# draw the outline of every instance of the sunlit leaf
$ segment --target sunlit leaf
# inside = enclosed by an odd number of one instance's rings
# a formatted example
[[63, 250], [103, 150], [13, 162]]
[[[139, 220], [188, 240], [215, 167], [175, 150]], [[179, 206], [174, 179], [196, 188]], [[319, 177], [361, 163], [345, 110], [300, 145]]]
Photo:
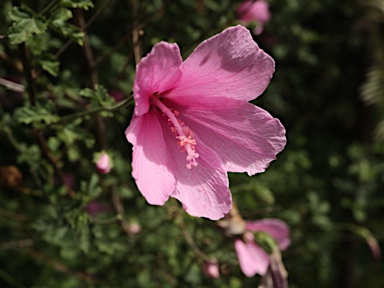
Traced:
[[90, 8], [94, 7], [94, 6], [91, 0], [62, 0], [61, 3], [62, 6], [73, 8], [78, 8], [82, 9], [87, 10]]
[[45, 23], [39, 18], [29, 9], [25, 7], [14, 7], [10, 13], [10, 17], [14, 22], [9, 29], [8, 34], [11, 44], [20, 44], [24, 42], [34, 34], [40, 34], [44, 33], [47, 27]]

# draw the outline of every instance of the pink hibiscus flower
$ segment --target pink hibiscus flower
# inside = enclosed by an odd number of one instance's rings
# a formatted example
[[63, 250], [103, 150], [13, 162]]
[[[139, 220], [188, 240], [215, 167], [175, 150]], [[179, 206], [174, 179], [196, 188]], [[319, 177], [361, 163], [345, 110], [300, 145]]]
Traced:
[[235, 249], [240, 264], [240, 268], [247, 277], [252, 277], [256, 274], [265, 275], [270, 264], [270, 256], [259, 246], [255, 243], [253, 235], [250, 231], [262, 231], [271, 235], [276, 241], [280, 250], [285, 250], [290, 244], [289, 229], [285, 222], [275, 219], [262, 219], [264, 220], [252, 221], [246, 221], [246, 231], [244, 234], [244, 240], [239, 238], [235, 239]]
[[177, 44], [162, 42], [155, 45], [150, 53], [138, 64], [133, 91], [136, 104], [134, 114], [130, 124], [125, 133], [129, 142], [133, 145], [132, 174], [140, 191], [150, 204], [163, 205], [170, 196], [179, 200], [187, 212], [192, 216], [205, 217], [215, 220], [222, 218], [231, 209], [231, 200], [227, 172], [246, 172], [251, 175], [265, 171], [269, 164], [284, 147], [286, 142], [284, 126], [266, 111], [247, 102], [263, 93], [269, 83], [274, 71], [274, 60], [257, 46], [247, 29], [241, 26], [235, 26], [227, 29], [200, 44], [183, 63]]
[[237, 10], [237, 14], [239, 18], [242, 22], [246, 24], [254, 22], [258, 24], [256, 28], [252, 31], [256, 35], [260, 35], [263, 31], [264, 25], [269, 22], [270, 18], [269, 5], [265, 0], [248, 0], [239, 5]]

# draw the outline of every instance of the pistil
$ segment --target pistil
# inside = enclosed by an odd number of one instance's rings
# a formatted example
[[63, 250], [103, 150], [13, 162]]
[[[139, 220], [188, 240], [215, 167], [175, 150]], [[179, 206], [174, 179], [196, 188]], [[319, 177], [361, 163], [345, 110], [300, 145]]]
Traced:
[[178, 145], [182, 152], [187, 152], [186, 160], [187, 160], [186, 168], [189, 169], [198, 165], [196, 160], [199, 156], [199, 154], [195, 152], [196, 141], [193, 137], [193, 132], [181, 121], [177, 117], [179, 114], [179, 112], [175, 110], [173, 111], [163, 104], [157, 96], [156, 94], [151, 96], [150, 101], [151, 104], [159, 109], [168, 117], [168, 121], [172, 124], [171, 130], [176, 136], [177, 141]]

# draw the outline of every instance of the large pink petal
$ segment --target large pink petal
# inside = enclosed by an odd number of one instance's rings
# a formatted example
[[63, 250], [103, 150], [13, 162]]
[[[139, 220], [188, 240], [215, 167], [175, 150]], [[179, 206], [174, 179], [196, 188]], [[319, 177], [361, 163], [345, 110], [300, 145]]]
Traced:
[[125, 132], [127, 139], [133, 146], [132, 175], [136, 181], [137, 187], [149, 203], [155, 205], [163, 205], [167, 200], [175, 188], [175, 181], [174, 177], [168, 168], [168, 159], [166, 146], [161, 127], [158, 120], [152, 111], [141, 116], [133, 116], [131, 123]]
[[214, 97], [238, 99], [249, 101], [257, 97], [263, 93], [269, 83], [274, 71], [274, 60], [268, 55], [254, 42], [250, 33], [247, 29], [239, 25], [240, 26], [231, 27], [201, 43], [181, 66], [182, 72], [182, 78], [176, 87], [165, 96], [180, 103], [190, 103], [193, 105], [202, 104]]
[[217, 99], [215, 107], [211, 106], [210, 110], [193, 107], [184, 107], [180, 105], [172, 104], [180, 113], [180, 117], [198, 136], [205, 144], [216, 152], [225, 165], [227, 171], [234, 172], [246, 172], [250, 175], [264, 171], [272, 160], [276, 159], [276, 155], [283, 149], [286, 143], [285, 130], [278, 119], [274, 118], [266, 111], [250, 103], [237, 100], [225, 99], [225, 101], [221, 101]]
[[160, 42], [153, 47], [151, 52], [145, 57], [141, 61], [137, 66], [136, 76], [134, 83], [134, 97], [136, 105], [135, 114], [139, 116], [145, 113], [149, 110], [149, 99], [152, 94], [156, 93], [160, 94], [165, 91], [174, 88], [178, 81], [181, 75], [180, 67], [182, 63], [182, 59], [177, 44], [172, 44], [164, 42]]
[[[218, 220], [227, 214], [230, 210], [232, 201], [229, 189], [229, 183], [227, 174], [221, 161], [214, 151], [206, 146], [200, 139], [196, 139], [196, 151], [200, 156], [196, 160], [199, 165], [190, 169], [186, 168], [187, 161], [186, 158], [187, 154], [178, 148], [175, 136], [171, 131], [166, 121], [162, 121], [163, 134], [167, 143], [169, 166], [176, 180], [176, 189], [172, 195], [182, 203], [186, 212], [193, 216], [204, 217], [214, 220]], [[162, 117], [159, 111], [158, 117]]]
[[285, 250], [290, 244], [290, 233], [288, 225], [284, 222], [280, 220], [276, 219], [261, 219], [263, 220], [251, 221], [246, 221], [246, 229], [252, 231], [263, 231], [271, 235], [275, 239], [279, 246], [280, 250]]
[[235, 239], [235, 248], [237, 256], [239, 261], [240, 267], [244, 274], [248, 277], [252, 277], [256, 274], [263, 275], [266, 273], [270, 262], [268, 254], [264, 250], [258, 246], [252, 241], [248, 241], [248, 243], [244, 243], [241, 239]]

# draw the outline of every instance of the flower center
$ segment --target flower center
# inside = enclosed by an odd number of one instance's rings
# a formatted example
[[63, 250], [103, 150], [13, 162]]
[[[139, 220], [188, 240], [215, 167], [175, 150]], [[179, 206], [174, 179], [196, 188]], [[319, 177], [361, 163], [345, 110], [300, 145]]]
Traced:
[[179, 112], [175, 110], [170, 109], [163, 104], [155, 94], [151, 96], [150, 101], [151, 104], [161, 110], [164, 114], [164, 115], [168, 117], [168, 122], [170, 126], [171, 131], [175, 134], [177, 141], [178, 146], [181, 152], [187, 152], [186, 160], [187, 160], [186, 168], [189, 169], [198, 165], [196, 160], [199, 156], [199, 154], [195, 152], [196, 141], [193, 137], [193, 132], [186, 126], [184, 122], [177, 118]]

